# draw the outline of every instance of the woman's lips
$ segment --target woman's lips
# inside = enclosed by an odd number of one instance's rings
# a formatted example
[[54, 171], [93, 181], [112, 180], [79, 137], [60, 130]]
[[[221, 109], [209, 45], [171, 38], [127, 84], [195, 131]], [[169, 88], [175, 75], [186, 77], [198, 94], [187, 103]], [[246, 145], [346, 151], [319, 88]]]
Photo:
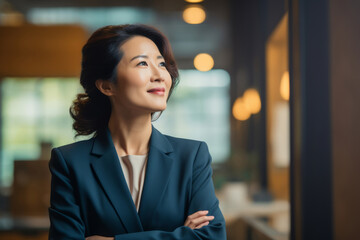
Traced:
[[162, 96], [165, 94], [165, 88], [154, 88], [147, 91], [148, 92], [152, 94], [154, 94]]

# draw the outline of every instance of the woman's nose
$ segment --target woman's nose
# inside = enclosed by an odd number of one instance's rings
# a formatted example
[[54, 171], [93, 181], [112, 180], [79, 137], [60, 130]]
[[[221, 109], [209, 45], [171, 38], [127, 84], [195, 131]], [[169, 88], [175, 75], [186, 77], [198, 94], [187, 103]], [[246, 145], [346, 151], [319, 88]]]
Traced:
[[155, 66], [153, 66], [152, 69], [151, 79], [149, 80], [153, 81], [157, 81], [161, 82], [165, 80], [164, 79], [162, 75], [160, 70]]

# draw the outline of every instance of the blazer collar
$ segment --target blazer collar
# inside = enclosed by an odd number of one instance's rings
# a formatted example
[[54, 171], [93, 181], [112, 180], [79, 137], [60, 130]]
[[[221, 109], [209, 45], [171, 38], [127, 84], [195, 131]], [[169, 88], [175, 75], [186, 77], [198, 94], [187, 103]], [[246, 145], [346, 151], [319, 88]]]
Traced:
[[145, 175], [145, 179], [140, 203], [139, 212], [139, 216], [141, 220], [143, 227], [145, 231], [149, 230], [152, 223], [152, 218], [153, 214], [157, 208], [162, 197], [166, 190], [171, 173], [173, 163], [173, 159], [170, 155], [171, 152], [173, 152], [173, 148], [171, 144], [166, 137], [153, 127], [152, 130], [152, 134], [150, 140], [150, 146], [149, 150], [147, 166]]
[[93, 158], [91, 164], [95, 174], [125, 227], [128, 232], [137, 232], [146, 230], [151, 222], [151, 218], [155, 209], [160, 201], [162, 194], [166, 188], [169, 178], [173, 161], [168, 155], [173, 151], [173, 147], [166, 137], [159, 132], [156, 128], [152, 127], [152, 133], [150, 138], [148, 158], [143, 189], [139, 210], [139, 214], [137, 212], [130, 193], [124, 176], [121, 167], [112, 139], [109, 129], [107, 128], [97, 136], [95, 137], [92, 149], [92, 154], [99, 156], [99, 158]]

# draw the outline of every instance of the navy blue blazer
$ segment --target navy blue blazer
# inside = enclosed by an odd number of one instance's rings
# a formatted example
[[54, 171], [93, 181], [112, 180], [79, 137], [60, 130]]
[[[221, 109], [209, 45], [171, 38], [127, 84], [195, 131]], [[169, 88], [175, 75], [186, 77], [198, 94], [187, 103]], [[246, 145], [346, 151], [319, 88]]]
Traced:
[[[219, 240], [226, 239], [225, 220], [219, 208], [212, 181], [211, 158], [206, 143], [202, 142], [171, 137], [162, 134], [153, 127], [150, 140], [148, 160], [139, 211], [137, 212], [124, 177], [120, 164], [109, 130], [104, 131], [94, 138], [53, 149], [49, 166], [52, 174], [51, 187], [51, 205], [49, 209], [50, 224], [49, 239], [83, 239], [88, 236], [97, 235], [113, 237], [123, 240], [151, 239], [155, 240], [164, 239], [214, 239]], [[193, 230], [188, 227], [183, 226], [187, 216], [201, 210], [209, 210], [209, 214], [215, 217], [208, 226]]]

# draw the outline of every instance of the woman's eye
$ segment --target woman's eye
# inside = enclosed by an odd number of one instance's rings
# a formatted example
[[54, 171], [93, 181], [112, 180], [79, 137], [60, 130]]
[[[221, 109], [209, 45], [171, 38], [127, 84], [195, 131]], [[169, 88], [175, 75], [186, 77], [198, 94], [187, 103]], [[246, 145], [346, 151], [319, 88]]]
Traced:
[[147, 66], [147, 63], [144, 61], [142, 61], [138, 63], [137, 66]]
[[165, 62], [161, 62], [160, 65], [162, 67], [166, 67], [166, 63]]

